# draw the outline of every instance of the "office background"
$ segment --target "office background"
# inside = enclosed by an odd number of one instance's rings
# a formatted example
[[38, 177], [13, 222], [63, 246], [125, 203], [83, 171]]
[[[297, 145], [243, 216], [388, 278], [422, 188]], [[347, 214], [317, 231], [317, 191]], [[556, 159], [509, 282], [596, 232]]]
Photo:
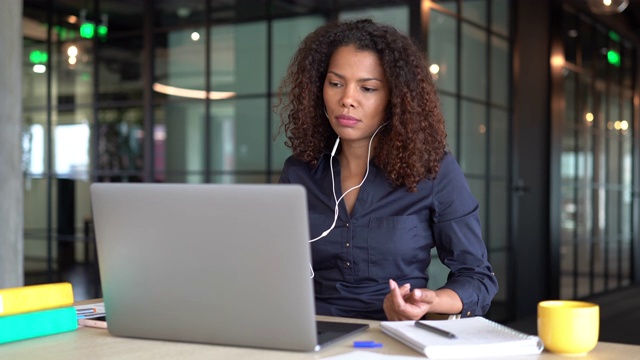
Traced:
[[[22, 148], [19, 175], [25, 217], [19, 220], [25, 236], [18, 253], [24, 260], [20, 275], [26, 284], [71, 280], [80, 299], [100, 296], [88, 187], [93, 182], [275, 183], [288, 152], [278, 131], [279, 120], [271, 109], [277, 98], [277, 86], [300, 40], [318, 26], [333, 19], [368, 17], [394, 26], [413, 37], [426, 52], [439, 90], [448, 132], [449, 147], [458, 160], [481, 207], [483, 234], [501, 287], [488, 316], [501, 322], [532, 314], [538, 301], [549, 298], [579, 299], [624, 288], [640, 281], [638, 230], [638, 143], [639, 129], [638, 60], [640, 5], [633, 2], [620, 14], [605, 14], [585, 1], [472, 0], [430, 1], [193, 0], [176, 2], [165, 0], [24, 0], [22, 4], [22, 35], [20, 143]], [[437, 264], [430, 268], [432, 288], [446, 281], [446, 269]], [[0, 237], [0, 246], [10, 242]]]

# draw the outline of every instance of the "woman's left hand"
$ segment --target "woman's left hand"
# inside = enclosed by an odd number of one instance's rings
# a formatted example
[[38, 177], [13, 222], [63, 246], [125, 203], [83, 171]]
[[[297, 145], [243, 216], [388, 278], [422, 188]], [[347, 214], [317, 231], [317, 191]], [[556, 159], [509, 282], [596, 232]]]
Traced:
[[383, 308], [388, 320], [394, 321], [407, 320], [417, 320], [423, 317], [429, 310], [437, 298], [436, 294], [433, 290], [425, 289], [416, 289], [410, 292], [410, 287], [407, 283], [400, 288], [395, 281], [389, 280], [390, 291], [385, 298], [383, 304]]

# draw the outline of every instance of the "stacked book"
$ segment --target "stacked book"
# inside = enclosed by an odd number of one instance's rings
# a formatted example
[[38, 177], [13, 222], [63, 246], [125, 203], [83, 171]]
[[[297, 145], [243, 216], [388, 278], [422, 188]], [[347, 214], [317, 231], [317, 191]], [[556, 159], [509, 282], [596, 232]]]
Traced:
[[56, 283], [0, 289], [0, 344], [10, 342], [71, 331], [77, 329], [77, 315], [76, 308], [72, 306], [74, 301], [72, 286], [68, 281], [61, 283]]

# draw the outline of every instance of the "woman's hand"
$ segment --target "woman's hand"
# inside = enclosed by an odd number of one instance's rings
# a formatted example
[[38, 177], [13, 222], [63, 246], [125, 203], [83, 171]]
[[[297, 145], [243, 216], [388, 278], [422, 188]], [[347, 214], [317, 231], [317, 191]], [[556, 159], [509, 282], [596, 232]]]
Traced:
[[384, 298], [383, 307], [388, 320], [394, 321], [407, 320], [417, 320], [423, 317], [429, 310], [436, 299], [436, 293], [428, 289], [416, 289], [411, 292], [409, 283], [399, 287], [395, 281], [389, 279], [390, 293]]
[[395, 281], [389, 279], [390, 293], [384, 298], [383, 307], [388, 320], [394, 321], [407, 320], [417, 320], [422, 318], [427, 312], [431, 312], [447, 314], [454, 314], [458, 313], [462, 310], [463, 304], [459, 297], [454, 291], [445, 288], [434, 291], [429, 289], [415, 289], [411, 292], [409, 283], [399, 287]]

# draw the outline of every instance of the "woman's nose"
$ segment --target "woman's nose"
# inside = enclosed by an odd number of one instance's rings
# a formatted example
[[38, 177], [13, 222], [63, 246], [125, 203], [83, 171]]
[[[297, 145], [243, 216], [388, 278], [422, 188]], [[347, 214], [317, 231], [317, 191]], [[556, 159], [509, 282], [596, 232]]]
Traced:
[[356, 103], [355, 98], [354, 89], [351, 87], [345, 87], [344, 91], [342, 95], [340, 105], [345, 108], [354, 108]]

